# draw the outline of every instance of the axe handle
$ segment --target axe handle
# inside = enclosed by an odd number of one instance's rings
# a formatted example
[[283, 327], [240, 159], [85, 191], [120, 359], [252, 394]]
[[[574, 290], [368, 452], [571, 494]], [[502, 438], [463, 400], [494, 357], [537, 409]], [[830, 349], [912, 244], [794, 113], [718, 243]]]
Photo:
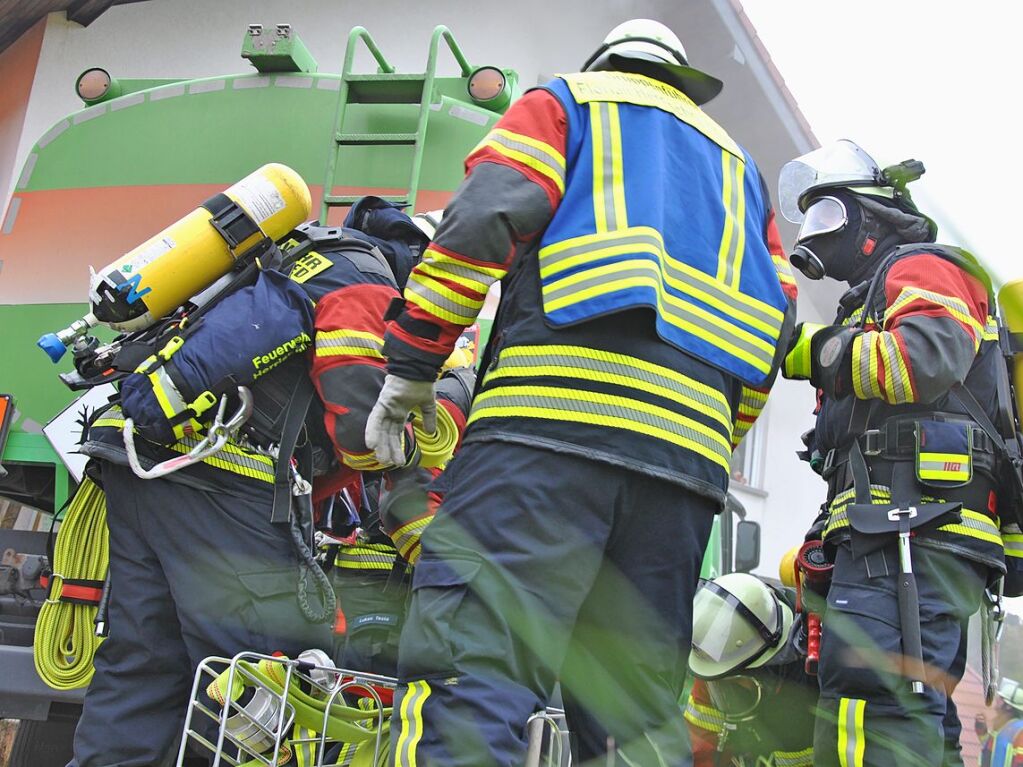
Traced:
[[914, 693], [922, 694], [924, 690], [925, 676], [923, 663], [918, 591], [915, 576], [912, 572], [900, 572], [899, 577], [899, 586], [898, 599], [902, 639], [904, 673], [910, 681]]

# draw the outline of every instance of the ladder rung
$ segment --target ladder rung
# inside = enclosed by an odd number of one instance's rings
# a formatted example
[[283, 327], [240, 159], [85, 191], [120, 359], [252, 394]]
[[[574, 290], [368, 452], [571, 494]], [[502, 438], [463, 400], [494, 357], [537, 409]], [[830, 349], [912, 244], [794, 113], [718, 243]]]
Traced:
[[337, 143], [341, 145], [415, 145], [417, 138], [417, 133], [340, 133], [335, 135]]
[[423, 99], [423, 89], [426, 78], [422, 75], [348, 75], [345, 79], [348, 91], [347, 103], [368, 103], [419, 104]]
[[[327, 206], [350, 206], [366, 195], [325, 195], [324, 202]], [[375, 195], [381, 199], [388, 202], [400, 203], [407, 206], [408, 195]]]

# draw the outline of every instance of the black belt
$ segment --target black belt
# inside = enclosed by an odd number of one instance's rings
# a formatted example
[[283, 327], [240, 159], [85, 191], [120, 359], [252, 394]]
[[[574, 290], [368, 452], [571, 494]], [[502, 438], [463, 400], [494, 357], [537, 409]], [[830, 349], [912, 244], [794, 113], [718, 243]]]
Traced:
[[[930, 417], [926, 418], [894, 420], [884, 424], [880, 428], [868, 430], [857, 438], [862, 454], [866, 457], [878, 457], [892, 460], [905, 459], [914, 457], [916, 448], [916, 421], [921, 420], [946, 420], [967, 421], [971, 419], [960, 417]], [[821, 473], [822, 478], [828, 481], [842, 465], [848, 461], [850, 447], [832, 448], [826, 453]], [[972, 448], [974, 453], [992, 455], [996, 454], [996, 446], [981, 426], [974, 424], [972, 439]]]

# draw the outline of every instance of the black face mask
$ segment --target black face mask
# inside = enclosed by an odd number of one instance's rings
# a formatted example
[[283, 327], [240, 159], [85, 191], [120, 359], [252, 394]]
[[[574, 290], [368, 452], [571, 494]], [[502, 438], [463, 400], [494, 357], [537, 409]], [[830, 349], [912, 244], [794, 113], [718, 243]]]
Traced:
[[799, 240], [790, 258], [791, 264], [813, 280], [827, 277], [854, 285], [868, 278], [891, 250], [900, 245], [913, 242], [928, 242], [933, 240], [929, 222], [922, 216], [904, 212], [893, 203], [843, 190], [827, 190], [827, 196], [838, 199], [846, 209], [846, 223], [837, 230]]

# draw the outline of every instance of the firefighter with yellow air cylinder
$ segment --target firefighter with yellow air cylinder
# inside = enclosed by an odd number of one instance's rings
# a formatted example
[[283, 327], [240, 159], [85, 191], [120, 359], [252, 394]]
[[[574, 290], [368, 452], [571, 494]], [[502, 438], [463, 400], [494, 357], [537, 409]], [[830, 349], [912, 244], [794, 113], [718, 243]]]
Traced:
[[[420, 257], [428, 238], [401, 210], [376, 198], [365, 198], [352, 209], [361, 229], [298, 224], [309, 214], [309, 192], [300, 178], [285, 166], [265, 166], [92, 278], [92, 312], [66, 330], [43, 338], [40, 344], [55, 359], [71, 345], [76, 371], [63, 379], [78, 388], [114, 379], [120, 383], [117, 401], [91, 418], [82, 449], [106, 494], [110, 535], [110, 633], [97, 654], [96, 671], [76, 738], [74, 767], [119, 763], [159, 764], [180, 735], [182, 709], [195, 665], [206, 656], [232, 656], [241, 650], [297, 656], [308, 648], [330, 648], [335, 615], [333, 590], [311, 552], [313, 516], [311, 482], [356, 474], [347, 459], [366, 450], [348, 440], [354, 434], [361, 443], [365, 415], [384, 377], [370, 330], [358, 323], [382, 323], [383, 310]], [[424, 447], [408, 434], [411, 463], [426, 453], [447, 453], [457, 440], [457, 417], [447, 414], [447, 430], [421, 431]], [[87, 331], [101, 321], [127, 333], [102, 346]], [[407, 553], [418, 538], [406, 531], [403, 537]], [[312, 370], [303, 351], [315, 345]], [[357, 397], [367, 403], [360, 420]]]
[[[883, 169], [855, 143], [842, 140], [795, 159], [783, 168], [780, 179], [781, 213], [801, 226], [790, 262], [813, 280], [827, 277], [849, 284], [832, 325], [800, 326], [784, 363], [785, 376], [809, 380], [818, 390], [817, 426], [807, 439], [810, 464], [828, 484], [827, 502], [809, 537], [821, 537], [834, 565], [823, 623], [819, 671], [821, 698], [814, 749], [814, 764], [862, 766], [962, 764], [957, 755], [960, 726], [948, 700], [963, 671], [967, 643], [960, 641], [966, 619], [979, 607], [987, 585], [1021, 570], [1019, 443], [990, 280], [973, 257], [959, 248], [935, 244], [936, 226], [914, 205], [906, 186], [923, 173], [922, 163], [911, 160]], [[1009, 578], [1007, 592], [1019, 586]]]

